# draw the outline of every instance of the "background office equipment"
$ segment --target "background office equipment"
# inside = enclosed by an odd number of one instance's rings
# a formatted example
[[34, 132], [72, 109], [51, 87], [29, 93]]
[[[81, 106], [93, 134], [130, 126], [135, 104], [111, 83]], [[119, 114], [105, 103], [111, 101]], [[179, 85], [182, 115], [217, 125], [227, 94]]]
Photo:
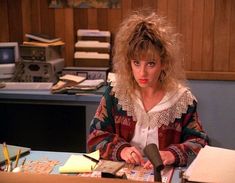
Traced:
[[[61, 74], [64, 67], [63, 48], [64, 43], [62, 41], [42, 42], [27, 41], [20, 45], [20, 49], [21, 61], [17, 63], [15, 72], [13, 80], [19, 82], [52, 82], [54, 83], [58, 81], [58, 78]], [[30, 34], [26, 34], [27, 37]]]
[[74, 64], [75, 66], [82, 67], [110, 67], [110, 61], [111, 55], [110, 57], [111, 47], [111, 33], [108, 31], [102, 31], [95, 29], [78, 29], [77, 32], [77, 42], [75, 43]]
[[14, 77], [14, 81], [21, 82], [51, 82], [56, 83], [58, 80], [58, 78], [61, 74], [62, 70], [64, 67], [64, 60], [63, 58], [60, 58], [52, 60], [46, 62], [36, 61], [31, 61], [21, 60], [23, 61], [17, 63]]
[[19, 50], [18, 43], [16, 42], [0, 42], [0, 80], [7, 81], [11, 80], [14, 75], [15, 67], [15, 63], [19, 61]]
[[55, 59], [62, 58], [62, 45], [57, 45], [43, 44], [43, 45], [36, 43], [34, 44], [27, 42], [27, 44], [25, 43], [22, 45], [20, 45], [20, 53], [21, 57], [23, 60], [34, 61], [49, 61]]
[[108, 68], [110, 67], [65, 67], [64, 69], [63, 67], [62, 75], [66, 74], [70, 74], [82, 76], [86, 78], [87, 79], [103, 79], [105, 82], [107, 79], [107, 77], [110, 69]]

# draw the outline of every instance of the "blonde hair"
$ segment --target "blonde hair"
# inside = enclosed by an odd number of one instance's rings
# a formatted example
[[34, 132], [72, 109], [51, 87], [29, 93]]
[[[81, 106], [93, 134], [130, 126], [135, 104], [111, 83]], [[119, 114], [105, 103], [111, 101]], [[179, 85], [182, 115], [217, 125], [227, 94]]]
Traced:
[[180, 51], [181, 46], [179, 38], [179, 34], [173, 32], [173, 28], [170, 26], [168, 24], [164, 17], [158, 16], [155, 12], [137, 11], [132, 14], [121, 23], [118, 31], [115, 38], [113, 50], [113, 69], [116, 74], [116, 79], [117, 83], [126, 89], [129, 94], [133, 93], [134, 89], [138, 89], [138, 86], [136, 82], [132, 73], [131, 65], [130, 60], [140, 58], [144, 54], [153, 58], [158, 54], [160, 55], [162, 64], [164, 64], [164, 69], [161, 74], [159, 79], [162, 86], [165, 90], [170, 90], [176, 88], [180, 84], [184, 85], [185, 77], [184, 71], [181, 64], [183, 60], [182, 54], [181, 49]]

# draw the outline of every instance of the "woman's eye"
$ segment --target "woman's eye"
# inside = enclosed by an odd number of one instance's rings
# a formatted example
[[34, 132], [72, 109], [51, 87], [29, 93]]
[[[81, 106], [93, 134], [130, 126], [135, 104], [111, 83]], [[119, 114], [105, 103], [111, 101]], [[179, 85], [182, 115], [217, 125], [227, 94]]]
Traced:
[[135, 60], [134, 62], [133, 60], [134, 65], [138, 66], [139, 64], [140, 66], [140, 62]]
[[153, 67], [157, 64], [154, 62], [148, 62], [148, 66]]

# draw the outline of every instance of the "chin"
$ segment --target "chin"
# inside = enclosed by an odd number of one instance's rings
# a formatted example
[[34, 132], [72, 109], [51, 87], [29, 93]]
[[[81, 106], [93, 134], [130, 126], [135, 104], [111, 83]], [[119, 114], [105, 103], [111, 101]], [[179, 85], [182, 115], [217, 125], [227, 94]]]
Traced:
[[142, 88], [147, 88], [148, 86], [148, 84], [146, 84], [138, 83], [139, 87]]

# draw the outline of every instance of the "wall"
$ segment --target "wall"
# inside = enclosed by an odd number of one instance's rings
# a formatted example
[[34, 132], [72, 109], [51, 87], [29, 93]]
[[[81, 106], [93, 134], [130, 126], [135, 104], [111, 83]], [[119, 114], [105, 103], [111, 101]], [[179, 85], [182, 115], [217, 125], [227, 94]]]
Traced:
[[202, 79], [225, 80], [235, 80], [235, 4], [235, 0], [120, 0], [121, 4], [121, 8], [115, 9], [90, 9], [66, 8], [54, 9], [48, 8], [48, 0], [0, 0], [0, 41], [16, 41], [21, 42], [25, 39], [24, 34], [30, 32], [39, 32], [55, 36], [61, 37], [65, 43], [65, 57], [66, 65], [70, 66], [74, 65], [73, 61], [74, 47], [76, 40], [76, 32], [78, 28], [85, 29], [83, 28], [106, 30], [111, 31], [114, 37], [120, 22], [133, 10], [143, 7], [151, 7], [159, 14], [166, 16], [168, 20], [172, 23], [176, 30], [182, 34], [185, 47], [185, 65], [188, 79]]
[[192, 91], [198, 100], [198, 108], [199, 116], [206, 131], [209, 136], [211, 145], [226, 148], [235, 149], [235, 145], [234, 141], [235, 137], [235, 110], [234, 106], [235, 102], [235, 93], [234, 95], [235, 87], [235, 82], [229, 81], [211, 81], [189, 80], [189, 86], [191, 87]]

